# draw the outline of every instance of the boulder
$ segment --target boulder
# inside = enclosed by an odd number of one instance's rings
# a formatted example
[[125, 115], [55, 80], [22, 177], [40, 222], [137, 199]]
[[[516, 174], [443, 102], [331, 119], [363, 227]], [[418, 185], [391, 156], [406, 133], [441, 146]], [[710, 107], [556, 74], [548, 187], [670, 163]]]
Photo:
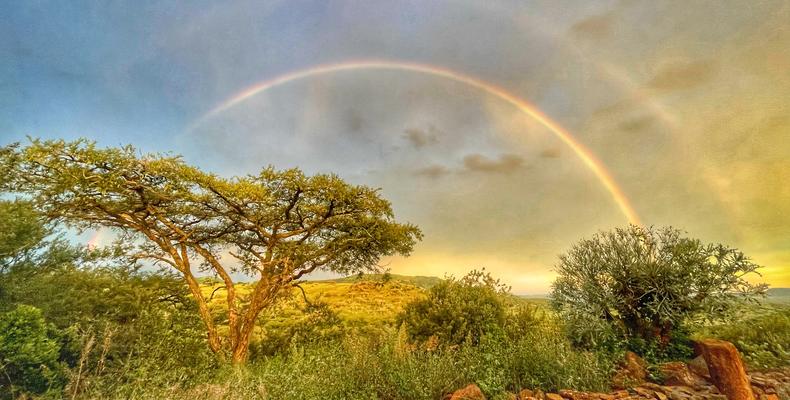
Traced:
[[687, 363], [688, 369], [699, 376], [708, 379], [710, 378], [709, 370], [704, 358], [702, 355], [699, 355]]
[[663, 377], [664, 385], [671, 386], [680, 386], [699, 387], [705, 385], [706, 381], [698, 375], [690, 371], [689, 367], [684, 362], [670, 362], [660, 365], [660, 371]]
[[646, 366], [647, 368], [647, 363], [635, 353], [628, 351], [625, 355], [620, 367], [613, 378], [612, 384], [617, 389], [624, 389], [633, 386], [639, 385], [645, 382], [647, 375]]
[[519, 400], [523, 400], [529, 398], [534, 398], [535, 396], [533, 391], [528, 389], [521, 389], [523, 390], [519, 391], [518, 396]]
[[456, 391], [447, 399], [451, 400], [486, 400], [485, 396], [480, 389], [476, 384], [471, 384]]
[[729, 400], [754, 400], [755, 398], [751, 388], [749, 378], [746, 374], [743, 362], [736, 348], [732, 343], [724, 341], [712, 339], [708, 339], [698, 342], [698, 343], [710, 373], [711, 381], [718, 389], [722, 394], [726, 395]]
[[545, 395], [545, 399], [548, 400], [564, 400], [564, 398], [558, 394], [554, 393], [546, 393]]

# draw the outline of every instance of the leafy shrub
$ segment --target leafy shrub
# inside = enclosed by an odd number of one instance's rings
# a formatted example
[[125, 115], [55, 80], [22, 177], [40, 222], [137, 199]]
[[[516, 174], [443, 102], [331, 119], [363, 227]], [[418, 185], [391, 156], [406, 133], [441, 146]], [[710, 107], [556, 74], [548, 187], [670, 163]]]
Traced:
[[476, 344], [483, 335], [500, 330], [505, 322], [506, 310], [500, 295], [508, 289], [483, 271], [472, 271], [460, 280], [449, 278], [430, 288], [427, 298], [419, 299], [407, 304], [403, 312], [398, 318], [398, 325], [404, 324], [412, 340], [423, 342], [434, 336], [444, 345], [456, 345], [469, 341]]
[[65, 369], [59, 361], [61, 346], [59, 339], [53, 328], [45, 321], [40, 310], [32, 306], [20, 305], [13, 310], [0, 316], [0, 398], [12, 398], [21, 393], [30, 394], [58, 393], [65, 383]]
[[680, 231], [672, 228], [653, 229], [633, 226], [600, 233], [573, 246], [560, 260], [556, 269], [559, 275], [553, 284], [552, 304], [570, 329], [569, 335], [580, 344], [590, 347], [609, 346], [613, 338], [624, 340], [626, 344], [637, 344], [634, 350], [657, 347], [666, 352], [673, 338], [683, 337], [678, 331], [692, 319], [718, 317], [733, 305], [752, 298], [766, 290], [764, 285], [753, 286], [743, 278], [759, 268], [738, 250], [715, 244], [703, 244], [699, 240], [683, 237]]

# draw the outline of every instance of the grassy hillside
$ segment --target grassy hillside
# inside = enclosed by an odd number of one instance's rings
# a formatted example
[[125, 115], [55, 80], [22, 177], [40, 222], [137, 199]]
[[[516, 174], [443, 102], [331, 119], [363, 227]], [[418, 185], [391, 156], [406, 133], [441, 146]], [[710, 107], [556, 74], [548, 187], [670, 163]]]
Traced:
[[[339, 280], [319, 281], [309, 281], [301, 284], [307, 299], [311, 304], [324, 304], [331, 314], [312, 311], [299, 289], [293, 288], [290, 297], [279, 303], [277, 307], [261, 315], [252, 341], [284, 341], [297, 332], [302, 332], [313, 329], [325, 319], [337, 317], [339, 324], [329, 324], [325, 327], [319, 327], [323, 334], [331, 334], [333, 330], [375, 331], [393, 326], [397, 315], [408, 302], [426, 295], [428, 290], [395, 278], [386, 283], [372, 279], [355, 280], [343, 278]], [[203, 293], [212, 299], [209, 305], [216, 317], [222, 319], [226, 305], [226, 294], [221, 284], [207, 280], [203, 280]], [[251, 284], [240, 284], [237, 289], [238, 295], [243, 297], [248, 295], [251, 290]], [[219, 320], [220, 327], [223, 321]]]
[[786, 304], [790, 305], [790, 288], [769, 288], [767, 294], [767, 302], [774, 303], [782, 304]]
[[[319, 281], [308, 281], [301, 284], [305, 294], [295, 287], [289, 297], [267, 313], [261, 315], [255, 334], [255, 340], [272, 340], [273, 336], [283, 339], [298, 332], [302, 332], [322, 323], [328, 316], [310, 308], [304, 298], [314, 305], [323, 304], [338, 320], [339, 324], [327, 324], [323, 331], [340, 329], [369, 332], [389, 328], [396, 328], [395, 323], [397, 316], [407, 303], [427, 295], [428, 289], [442, 280], [436, 277], [393, 275], [385, 282], [379, 273], [361, 276], [355, 276]], [[223, 318], [226, 306], [226, 294], [223, 287], [219, 282], [208, 279], [202, 279], [204, 295], [211, 299], [209, 306], [218, 318]], [[546, 299], [509, 296], [506, 303], [511, 305], [529, 303], [544, 307], [548, 304]], [[251, 289], [251, 284], [240, 284], [237, 289], [239, 296], [247, 296]]]
[[357, 275], [353, 275], [341, 278], [319, 281], [317, 282], [326, 282], [351, 283], [363, 281], [382, 282], [386, 280], [385, 276], [388, 276], [390, 280], [408, 284], [421, 288], [427, 289], [439, 283], [443, 279], [432, 276], [412, 276], [393, 274], [366, 274], [361, 276]]

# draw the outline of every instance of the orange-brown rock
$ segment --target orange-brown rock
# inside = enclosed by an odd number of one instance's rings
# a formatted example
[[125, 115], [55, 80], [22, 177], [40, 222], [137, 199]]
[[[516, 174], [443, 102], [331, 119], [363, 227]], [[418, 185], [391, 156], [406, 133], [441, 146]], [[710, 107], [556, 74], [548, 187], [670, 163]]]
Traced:
[[620, 368], [613, 378], [612, 383], [615, 388], [622, 389], [637, 385], [644, 383], [647, 376], [646, 366], [647, 366], [646, 362], [636, 354], [629, 351], [625, 355]]
[[545, 396], [546, 400], [564, 400], [564, 398], [558, 394], [554, 393], [546, 393]]
[[484, 395], [480, 389], [476, 384], [471, 384], [467, 386], [454, 392], [448, 399], [451, 400], [484, 400], [486, 399]]
[[706, 383], [704, 379], [698, 375], [690, 371], [690, 370], [686, 364], [678, 361], [679, 362], [673, 362], [665, 363], [660, 366], [660, 370], [664, 381], [664, 385], [671, 386], [682, 386], [697, 387], [705, 384]]
[[725, 341], [709, 339], [698, 342], [704, 358], [710, 372], [711, 380], [721, 393], [727, 396], [728, 400], [754, 400], [755, 398], [751, 388], [750, 382], [745, 370], [744, 365], [738, 352], [733, 344]]
[[518, 398], [521, 400], [535, 397], [533, 391], [528, 389], [522, 389], [518, 394]]
[[710, 373], [704, 358], [702, 355], [699, 355], [687, 363], [688, 369], [692, 372], [698, 375], [703, 378], [710, 379]]

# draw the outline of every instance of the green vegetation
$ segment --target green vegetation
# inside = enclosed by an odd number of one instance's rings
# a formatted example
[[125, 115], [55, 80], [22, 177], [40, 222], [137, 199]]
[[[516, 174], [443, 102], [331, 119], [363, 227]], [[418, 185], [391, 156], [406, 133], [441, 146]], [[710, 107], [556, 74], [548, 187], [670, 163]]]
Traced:
[[[687, 355], [689, 337], [718, 337], [735, 342], [752, 369], [789, 366], [790, 308], [778, 301], [767, 305], [745, 303], [764, 288], [748, 285], [742, 277], [758, 268], [737, 250], [684, 238], [676, 230], [631, 228], [602, 233], [573, 247], [560, 261], [550, 309], [544, 299], [518, 298], [486, 271], [473, 271], [461, 278], [408, 277], [377, 273], [375, 262], [383, 254], [408, 253], [420, 234], [414, 226], [395, 223], [387, 202], [372, 189], [347, 185], [333, 176], [304, 177], [300, 172], [264, 170], [260, 176], [229, 181], [202, 173], [168, 156], [137, 157], [130, 148], [101, 150], [82, 142], [36, 142], [29, 148], [8, 147], [0, 151], [0, 168], [9, 173], [1, 185], [28, 194], [27, 200], [0, 200], [0, 398], [95, 398], [434, 399], [474, 381], [490, 398], [499, 399], [522, 388], [607, 390], [624, 349], [633, 349], [651, 361]], [[108, 225], [117, 228], [125, 241], [105, 249], [87, 249], [69, 244], [58, 229], [63, 222], [82, 228]], [[347, 278], [306, 282], [299, 278], [319, 267], [353, 274]], [[229, 271], [256, 271], [261, 280], [229, 283]], [[215, 256], [225, 250], [232, 252], [240, 264], [231, 268]], [[194, 276], [195, 259], [207, 276]], [[161, 263], [140, 263], [147, 258]]]
[[701, 337], [716, 337], [734, 343], [750, 366], [757, 369], [785, 367], [790, 365], [790, 306], [785, 305], [775, 306], [750, 307], [744, 310], [738, 320], [703, 327], [695, 335]]
[[[179, 157], [157, 154], [140, 155], [132, 146], [117, 148], [98, 148], [94, 142], [81, 139], [70, 142], [59, 140], [34, 140], [26, 147], [11, 145], [0, 150], [0, 163], [3, 167], [2, 189], [27, 196], [44, 217], [81, 229], [107, 227], [122, 233], [126, 256], [136, 260], [145, 260], [174, 269], [189, 288], [208, 337], [208, 346], [220, 359], [228, 357], [236, 364], [246, 362], [250, 342], [260, 313], [270, 308], [304, 276], [318, 270], [352, 273], [377, 270], [379, 258], [396, 254], [408, 255], [422, 234], [415, 225], [396, 223], [390, 203], [381, 197], [376, 189], [348, 184], [335, 175], [307, 176], [297, 169], [277, 171], [270, 167], [255, 175], [225, 179], [186, 164]], [[221, 279], [226, 295], [226, 330], [218, 330], [193, 269], [199, 265]], [[236, 295], [236, 284], [230, 275], [234, 270], [258, 277], [247, 296]], [[235, 262], [223, 260], [222, 253], [230, 254]]]
[[711, 321], [722, 316], [737, 305], [752, 301], [766, 290], [765, 285], [752, 285], [743, 278], [760, 268], [739, 251], [719, 244], [703, 244], [699, 240], [683, 237], [680, 231], [672, 228], [654, 229], [631, 225], [627, 228], [600, 233], [573, 246], [569, 252], [561, 256], [557, 269], [559, 276], [553, 284], [552, 304], [570, 328], [569, 333], [576, 343], [589, 347], [604, 347], [617, 345], [617, 341], [623, 341], [625, 346], [641, 354], [662, 358], [681, 357], [692, 349], [683, 343], [691, 324], [701, 319]]
[[481, 271], [473, 271], [460, 280], [450, 278], [432, 287], [427, 297], [408, 304], [398, 318], [399, 324], [403, 324], [410, 338], [419, 342], [435, 341], [439, 344], [458, 345], [465, 343], [478, 344], [483, 336], [495, 334], [503, 328], [505, 321], [505, 305], [500, 297], [509, 291], [488, 274]]
[[0, 316], [0, 353], [2, 360], [0, 367], [3, 373], [0, 377], [0, 385], [8, 388], [8, 395], [13, 396], [17, 393], [44, 394], [50, 392], [58, 393], [63, 384], [64, 378], [64, 369], [59, 359], [61, 345], [53, 328], [44, 320], [41, 311], [31, 306], [20, 305], [13, 310]]

